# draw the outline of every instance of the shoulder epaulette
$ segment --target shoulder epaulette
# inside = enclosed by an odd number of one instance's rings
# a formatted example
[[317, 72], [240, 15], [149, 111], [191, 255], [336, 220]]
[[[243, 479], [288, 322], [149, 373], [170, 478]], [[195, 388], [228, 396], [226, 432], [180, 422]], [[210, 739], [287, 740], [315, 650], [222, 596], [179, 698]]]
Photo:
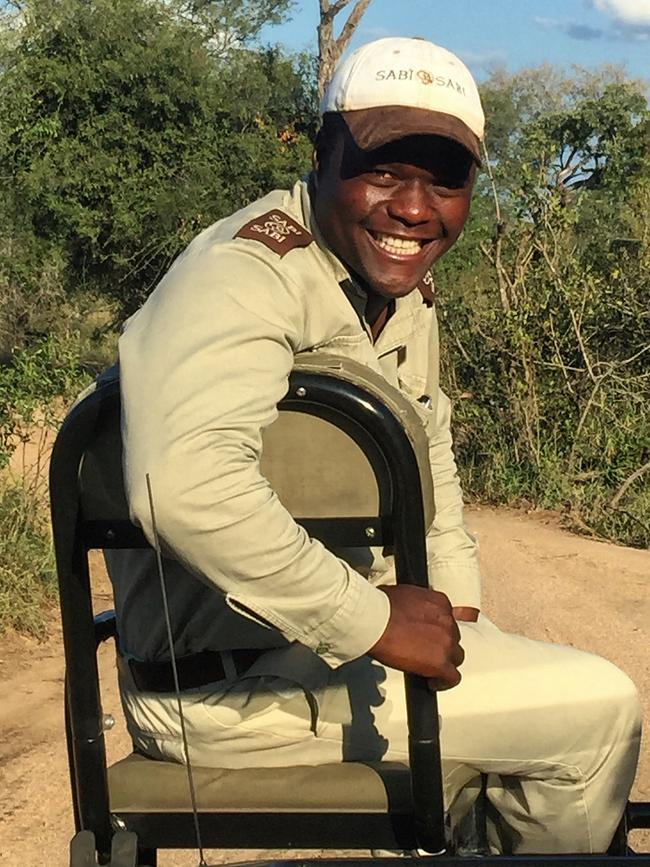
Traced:
[[279, 210], [274, 210], [266, 213], [244, 224], [235, 234], [235, 238], [244, 238], [259, 241], [279, 256], [282, 257], [295, 248], [307, 247], [313, 242], [314, 238], [308, 231], [287, 214]]

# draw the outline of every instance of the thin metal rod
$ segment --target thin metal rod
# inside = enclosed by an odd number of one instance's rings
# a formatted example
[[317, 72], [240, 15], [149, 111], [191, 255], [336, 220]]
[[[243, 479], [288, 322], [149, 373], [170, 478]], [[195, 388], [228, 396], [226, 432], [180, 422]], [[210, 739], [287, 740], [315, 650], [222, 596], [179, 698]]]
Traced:
[[154, 544], [161, 589], [173, 677], [180, 722], [183, 748], [186, 765], [197, 845], [200, 859], [198, 867], [208, 867], [204, 855], [201, 838], [195, 789], [184, 716], [180, 691], [173, 636], [162, 557], [155, 515], [153, 492], [149, 473], [146, 473], [146, 481], [148, 494]]

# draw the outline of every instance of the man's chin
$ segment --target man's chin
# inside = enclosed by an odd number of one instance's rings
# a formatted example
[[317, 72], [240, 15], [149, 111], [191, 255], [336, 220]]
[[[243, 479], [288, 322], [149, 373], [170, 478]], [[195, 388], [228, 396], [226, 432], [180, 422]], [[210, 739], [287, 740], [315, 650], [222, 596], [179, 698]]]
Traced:
[[372, 281], [369, 285], [376, 294], [386, 298], [397, 298], [404, 297], [411, 293], [416, 287], [422, 278], [412, 278], [407, 281], [403, 279], [399, 280], [393, 280], [379, 279]]

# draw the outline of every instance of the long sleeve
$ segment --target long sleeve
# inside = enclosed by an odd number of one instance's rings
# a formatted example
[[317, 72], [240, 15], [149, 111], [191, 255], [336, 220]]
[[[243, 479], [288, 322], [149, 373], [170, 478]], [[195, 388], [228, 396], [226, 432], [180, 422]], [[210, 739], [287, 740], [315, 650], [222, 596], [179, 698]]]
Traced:
[[210, 246], [183, 255], [144, 306], [127, 324], [120, 342], [126, 481], [132, 516], [152, 539], [145, 476], [149, 472], [154, 492], [158, 530], [165, 549], [189, 569], [218, 588], [233, 609], [316, 651], [332, 668], [364, 654], [381, 637], [389, 617], [388, 598], [297, 526], [259, 470], [263, 430], [277, 418], [276, 404], [283, 396], [303, 327], [305, 292], [261, 257], [224, 246], [215, 251]]

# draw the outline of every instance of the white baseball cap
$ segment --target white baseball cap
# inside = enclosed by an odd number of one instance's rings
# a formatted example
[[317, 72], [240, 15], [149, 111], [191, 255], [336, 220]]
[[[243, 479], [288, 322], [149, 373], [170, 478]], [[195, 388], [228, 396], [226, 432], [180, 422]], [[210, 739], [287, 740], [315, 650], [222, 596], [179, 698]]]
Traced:
[[480, 143], [484, 133], [484, 115], [476, 83], [464, 63], [450, 51], [423, 39], [392, 37], [373, 41], [356, 50], [337, 67], [321, 103], [321, 115], [332, 111], [341, 115], [358, 147], [364, 150], [372, 150], [397, 139], [412, 135], [439, 135], [453, 139], [465, 147], [480, 165], [481, 159]]

